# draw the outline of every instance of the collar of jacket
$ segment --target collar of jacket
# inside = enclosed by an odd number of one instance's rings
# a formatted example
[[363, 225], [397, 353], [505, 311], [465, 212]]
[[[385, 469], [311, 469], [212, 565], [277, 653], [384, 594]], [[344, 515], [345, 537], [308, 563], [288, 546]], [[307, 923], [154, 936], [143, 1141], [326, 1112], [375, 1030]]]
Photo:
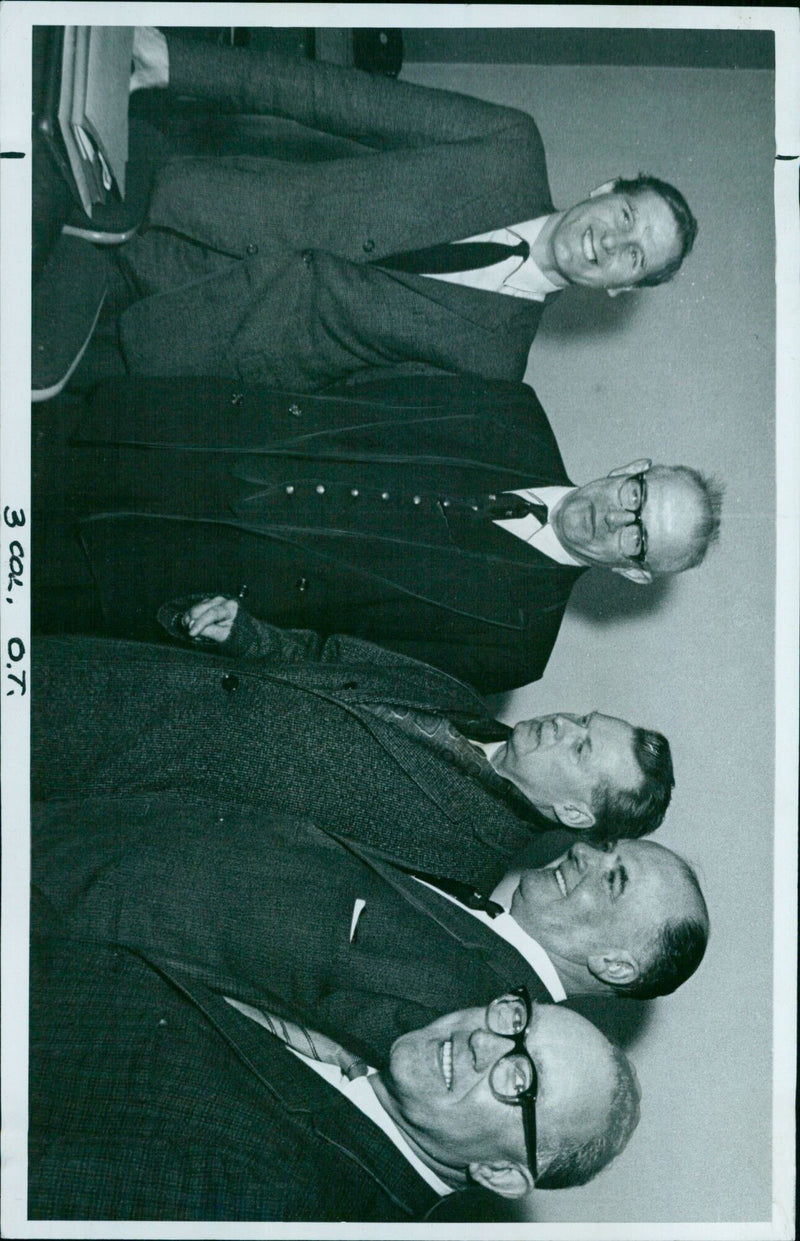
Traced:
[[386, 1135], [354, 1109], [345, 1096], [325, 1083], [271, 1035], [197, 980], [179, 976], [157, 958], [145, 958], [183, 994], [187, 1001], [200, 1010], [237, 1057], [269, 1093], [291, 1113], [306, 1115], [318, 1137], [336, 1147], [378, 1184], [386, 1195], [413, 1219], [421, 1217], [436, 1202], [436, 1195], [401, 1156]]

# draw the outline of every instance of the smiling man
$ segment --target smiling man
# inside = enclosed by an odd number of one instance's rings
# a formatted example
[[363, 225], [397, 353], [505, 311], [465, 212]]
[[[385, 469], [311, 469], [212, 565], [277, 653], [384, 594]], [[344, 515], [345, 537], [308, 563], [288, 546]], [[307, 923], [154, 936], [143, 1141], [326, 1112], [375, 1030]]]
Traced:
[[507, 1199], [519, 1198], [533, 1189], [584, 1184], [621, 1152], [638, 1120], [639, 1091], [630, 1062], [585, 1019], [561, 1007], [534, 1004], [520, 991], [496, 995], [487, 1007], [457, 1011], [398, 1039], [384, 1062], [346, 1075], [347, 1049], [292, 1021], [274, 1022], [266, 1011], [227, 1003], [196, 980], [173, 980], [169, 966], [116, 946], [45, 937], [32, 944], [28, 1179], [30, 1216], [35, 1219], [407, 1221], [427, 1216], [444, 1196], [474, 1184]]
[[615, 293], [668, 280], [692, 248], [698, 226], [680, 192], [652, 176], [610, 182], [570, 209], [556, 210], [551, 197], [542, 138], [530, 114], [463, 95], [264, 50], [227, 49], [140, 28], [134, 44], [135, 85], [169, 89], [224, 111], [287, 118], [310, 131], [311, 159], [298, 158], [297, 127], [288, 150], [265, 146], [263, 156], [229, 147], [216, 156], [169, 159], [156, 177], [145, 230], [119, 251], [119, 371], [146, 376], [219, 376], [312, 392], [371, 367], [476, 373], [490, 379], [521, 380], [547, 297], [569, 287], [582, 286]]
[[613, 994], [630, 998], [647, 999], [670, 993], [695, 971], [703, 957], [709, 933], [708, 911], [695, 874], [682, 858], [652, 841], [622, 840], [602, 850], [580, 842], [547, 867], [507, 876], [500, 888], [515, 920], [547, 951], [568, 994]]

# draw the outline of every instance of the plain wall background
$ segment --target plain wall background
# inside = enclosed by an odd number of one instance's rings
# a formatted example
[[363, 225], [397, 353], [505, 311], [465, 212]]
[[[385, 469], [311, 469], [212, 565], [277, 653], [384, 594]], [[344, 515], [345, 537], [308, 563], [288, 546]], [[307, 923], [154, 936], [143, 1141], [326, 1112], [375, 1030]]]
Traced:
[[771, 1218], [772, 847], [773, 823], [774, 369], [773, 74], [768, 70], [407, 63], [402, 77], [522, 108], [534, 114], [545, 141], [554, 203], [566, 207], [612, 176], [650, 171], [681, 187], [701, 225], [695, 249], [672, 284], [615, 299], [570, 289], [549, 308], [531, 352], [527, 377], [548, 412], [572, 479], [581, 483], [639, 457], [700, 467], [728, 484], [722, 538], [703, 567], [647, 591], [595, 572], [578, 584], [544, 679], [503, 700], [503, 718], [597, 708], [664, 731], [671, 741], [678, 780], [672, 807], [656, 839], [682, 853], [697, 867], [711, 912], [713, 932], [706, 957], [696, 976], [673, 996], [646, 1006], [614, 1005], [606, 1028], [626, 1038], [644, 1094], [640, 1126], [620, 1159], [587, 1188], [536, 1195], [532, 1218], [542, 1221], [751, 1221]]

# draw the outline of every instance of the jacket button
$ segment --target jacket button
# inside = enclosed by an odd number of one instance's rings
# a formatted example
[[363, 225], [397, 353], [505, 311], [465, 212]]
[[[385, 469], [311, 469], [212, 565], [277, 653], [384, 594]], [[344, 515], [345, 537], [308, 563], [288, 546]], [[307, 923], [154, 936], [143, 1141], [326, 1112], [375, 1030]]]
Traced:
[[294, 494], [295, 490], [295, 486], [290, 484], [285, 486], [285, 493], [290, 496]]
[[416, 505], [420, 505], [422, 501], [420, 496], [416, 495], [413, 498], [413, 504]]
[[323, 484], [317, 484], [315, 488], [316, 493], [320, 495], [324, 494], [326, 489]]
[[244, 394], [240, 392], [234, 392], [231, 397], [231, 404], [235, 406], [242, 404], [244, 398]]
[[304, 250], [301, 254], [302, 259], [303, 263], [307, 266], [311, 265], [313, 261], [313, 254], [311, 250]]
[[289, 407], [289, 413], [294, 417], [300, 417], [302, 414], [302, 410], [300, 406], [293, 402]]
[[367, 239], [363, 244], [362, 250], [366, 253], [372, 253], [375, 248], [375, 243], [373, 239]]
[[231, 673], [224, 673], [221, 680], [222, 687], [226, 692], [231, 693], [235, 692], [239, 686], [239, 677]]
[[350, 493], [351, 497], [356, 498], [358, 497], [360, 493], [358, 488], [351, 488]]
[[390, 493], [387, 491], [385, 491], [381, 493], [381, 499], [385, 501], [390, 499]]
[[301, 593], [305, 592], [308, 588], [309, 584], [308, 578], [302, 577], [295, 583], [295, 588]]

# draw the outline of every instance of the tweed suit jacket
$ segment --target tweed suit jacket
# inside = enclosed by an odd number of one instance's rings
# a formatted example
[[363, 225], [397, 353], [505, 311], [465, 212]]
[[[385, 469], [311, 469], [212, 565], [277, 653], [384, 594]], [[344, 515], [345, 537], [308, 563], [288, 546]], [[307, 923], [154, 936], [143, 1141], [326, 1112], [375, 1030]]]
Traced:
[[185, 794], [148, 794], [131, 797], [60, 800], [33, 806], [33, 884], [63, 919], [71, 935], [132, 946], [184, 978], [198, 978], [215, 991], [285, 1016], [293, 1016], [337, 1040], [375, 1066], [384, 1065], [394, 1039], [449, 1012], [482, 1005], [509, 988], [524, 983], [535, 1000], [549, 1002], [549, 992], [519, 952], [472, 914], [361, 847], [299, 820], [216, 800], [187, 799]]
[[409, 1221], [424, 1216], [439, 1200], [378, 1127], [267, 1032], [194, 979], [189, 986], [126, 948], [46, 938], [31, 947], [31, 992], [28, 1201], [32, 1219], [195, 1220], [320, 1220]]
[[390, 862], [491, 890], [507, 870], [510, 859], [550, 823], [518, 796], [506, 798], [453, 764], [449, 758], [369, 710], [370, 704], [388, 704], [440, 713], [466, 729], [492, 720], [484, 703], [469, 687], [430, 667], [351, 637], [322, 640], [314, 633], [281, 630], [259, 622], [257, 658], [237, 660], [188, 650], [92, 638], [40, 638], [33, 651], [31, 779], [34, 798], [123, 794], [174, 789], [254, 805], [267, 801], [273, 811], [308, 818], [370, 847]]
[[[42, 411], [49, 441], [39, 420], [34, 484], [40, 533], [36, 546], [34, 625], [41, 629], [88, 628], [74, 617], [75, 584], [82, 568], [97, 599], [97, 625], [117, 636], [156, 639], [156, 608], [167, 598], [194, 592], [236, 595], [246, 582], [251, 612], [278, 625], [360, 636], [443, 668], [484, 692], [501, 692], [541, 677], [554, 644], [572, 587], [584, 569], [556, 562], [488, 520], [476, 524], [467, 499], [522, 486], [571, 485], [547, 417], [531, 388], [462, 376], [381, 380], [315, 397], [255, 388], [237, 392], [225, 381], [143, 381], [101, 385], [85, 409]], [[59, 505], [80, 523], [53, 526]], [[54, 493], [67, 487], [67, 502]]]
[[126, 247], [125, 260], [144, 296], [121, 315], [120, 339], [130, 372], [141, 375], [218, 375], [311, 391], [371, 367], [477, 372], [491, 378], [522, 380], [543, 304], [384, 269], [379, 260], [397, 252], [465, 238], [553, 212], [542, 141], [529, 115], [471, 98], [312, 61], [169, 40], [171, 87], [179, 94], [204, 99], [227, 111], [274, 114], [334, 137], [354, 140], [349, 154], [312, 163], [245, 156], [173, 159], [164, 166], [153, 190], [148, 229]]

